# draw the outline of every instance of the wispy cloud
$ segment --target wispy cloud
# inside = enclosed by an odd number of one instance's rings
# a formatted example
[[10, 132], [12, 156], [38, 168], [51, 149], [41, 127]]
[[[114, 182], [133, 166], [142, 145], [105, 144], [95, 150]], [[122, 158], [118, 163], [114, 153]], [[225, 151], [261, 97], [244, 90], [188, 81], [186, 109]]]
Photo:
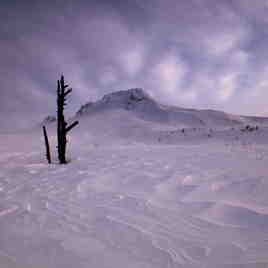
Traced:
[[56, 81], [61, 73], [65, 74], [66, 78], [74, 90], [69, 113], [73, 112], [87, 100], [95, 99], [110, 91], [132, 87], [143, 87], [152, 93], [159, 101], [176, 105], [203, 108], [223, 109], [228, 112], [251, 114], [265, 114], [265, 100], [268, 96], [266, 87], [268, 46], [267, 29], [268, 20], [266, 14], [268, 8], [265, 1], [251, 1], [247, 0], [227, 1], [198, 0], [168, 1], [155, 0], [145, 1], [64, 1], [59, 0], [54, 4], [43, 1], [30, 1], [23, 5], [18, 0], [4, 4], [0, 12], [1, 18], [0, 31], [2, 39], [0, 46], [1, 67], [0, 76], [0, 112], [1, 122], [6, 120], [7, 116], [13, 113], [16, 124], [23, 121], [20, 119], [31, 117], [32, 122], [36, 122], [49, 113], [53, 113], [55, 109], [54, 97]]

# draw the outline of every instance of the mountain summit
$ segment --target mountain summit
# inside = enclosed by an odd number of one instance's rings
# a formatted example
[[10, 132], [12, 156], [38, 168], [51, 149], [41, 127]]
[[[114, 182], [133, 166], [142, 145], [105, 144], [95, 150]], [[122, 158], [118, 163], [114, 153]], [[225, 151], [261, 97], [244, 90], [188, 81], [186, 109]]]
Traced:
[[131, 110], [138, 106], [142, 104], [148, 104], [152, 105], [156, 104], [155, 102], [143, 89], [139, 88], [133, 88], [128, 90], [122, 91], [118, 91], [107, 94], [103, 96], [103, 98], [96, 102], [89, 102], [84, 105], [78, 110], [77, 115], [81, 116], [82, 115], [99, 111], [113, 108], [114, 109], [122, 109]]
[[81, 107], [76, 114], [76, 117], [83, 117], [96, 115], [97, 116], [104, 116], [102, 121], [106, 121], [113, 115], [117, 114], [118, 120], [122, 120], [122, 112], [126, 121], [129, 118], [137, 118], [148, 122], [183, 127], [226, 127], [249, 124], [268, 124], [268, 118], [242, 116], [229, 114], [221, 111], [209, 110], [204, 110], [190, 109], [160, 104], [141, 88], [132, 88], [132, 89], [117, 91], [105, 95], [99, 100], [95, 102], [89, 102], [81, 106]]
[[100, 114], [109, 111], [120, 110], [130, 112], [132, 116], [147, 121], [168, 124], [177, 125], [185, 127], [202, 126], [214, 124], [219, 125], [233, 125], [240, 122], [224, 112], [205, 110], [188, 109], [160, 104], [156, 101], [141, 88], [133, 88], [123, 91], [117, 91], [105, 95], [99, 100], [95, 102], [89, 102], [82, 106], [81, 107], [76, 114], [77, 117], [96, 114]]
[[104, 95], [103, 98], [98, 101], [94, 102], [90, 102], [82, 106], [76, 114], [78, 117], [86, 115], [100, 114], [100, 113], [109, 111], [116, 110], [126, 111], [131, 113], [131, 115], [143, 120], [153, 122], [177, 125], [202, 125], [204, 124], [200, 118], [191, 112], [192, 110], [183, 109], [181, 108], [168, 106], [160, 104], [152, 98], [143, 89], [139, 88], [133, 88], [123, 91], [119, 91]]

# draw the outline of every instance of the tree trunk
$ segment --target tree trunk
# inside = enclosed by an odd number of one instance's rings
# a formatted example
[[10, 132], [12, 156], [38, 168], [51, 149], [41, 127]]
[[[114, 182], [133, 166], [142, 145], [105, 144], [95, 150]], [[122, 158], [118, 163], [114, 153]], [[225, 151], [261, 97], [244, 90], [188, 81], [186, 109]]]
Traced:
[[45, 126], [43, 126], [43, 132], [45, 141], [46, 151], [46, 156], [49, 164], [51, 164], [51, 156], [50, 151], [49, 142]]
[[69, 131], [78, 124], [78, 121], [75, 122], [69, 126], [68, 127], [64, 117], [64, 107], [66, 104], [66, 98], [69, 93], [71, 93], [72, 89], [71, 88], [66, 91], [65, 91], [68, 86], [69, 85], [65, 85], [63, 76], [62, 75], [60, 80], [58, 80], [57, 87], [57, 127], [58, 147], [58, 157], [60, 164], [65, 164], [67, 163], [66, 158], [66, 146], [67, 142], [66, 135], [68, 131]]

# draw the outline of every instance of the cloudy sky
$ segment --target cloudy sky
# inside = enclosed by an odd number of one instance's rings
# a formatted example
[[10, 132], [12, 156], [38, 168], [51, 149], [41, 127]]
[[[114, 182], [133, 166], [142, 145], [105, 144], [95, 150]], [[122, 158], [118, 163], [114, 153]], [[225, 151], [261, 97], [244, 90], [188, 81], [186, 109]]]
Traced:
[[108, 92], [136, 87], [143, 88], [162, 103], [204, 109], [217, 109], [236, 114], [257, 115], [268, 115], [268, 0], [156, 0], [56, 0], [52, 1], [26, 0], [0, 1], [0, 123], [4, 126], [26, 126], [43, 119], [46, 115], [55, 113], [55, 103], [56, 81], [62, 72], [73, 90], [69, 106], [69, 114], [75, 111], [85, 102], [96, 99]]

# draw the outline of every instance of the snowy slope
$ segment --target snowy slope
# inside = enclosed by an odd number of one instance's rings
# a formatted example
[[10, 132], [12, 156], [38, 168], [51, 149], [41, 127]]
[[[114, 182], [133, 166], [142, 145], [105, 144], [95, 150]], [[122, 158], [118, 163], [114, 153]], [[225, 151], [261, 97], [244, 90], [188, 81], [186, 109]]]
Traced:
[[173, 106], [169, 106], [160, 104], [154, 100], [142, 89], [137, 88], [127, 90], [114, 92], [106, 95], [98, 101], [94, 102], [90, 102], [82, 106], [77, 113], [77, 117], [81, 116], [97, 114], [109, 111], [120, 110], [127, 111], [134, 116], [140, 119], [153, 122], [158, 122], [162, 124], [168, 124], [183, 127], [222, 127], [227, 126], [227, 127], [245, 124], [268, 124], [268, 118], [252, 117], [239, 116], [228, 114], [224, 112], [211, 110], [199, 110], [182, 108]]
[[[108, 94], [98, 101], [85, 104], [81, 107], [72, 120], [79, 120], [80, 124], [81, 136], [87, 136], [92, 138], [92, 141], [102, 137], [102, 143], [110, 143], [110, 139], [131, 142], [135, 141], [139, 142], [168, 144], [189, 143], [198, 143], [211, 137], [222, 140], [226, 139], [231, 140], [237, 139], [241, 134], [241, 130], [244, 130], [246, 125], [261, 127], [262, 130], [257, 132], [253, 131], [251, 135], [258, 135], [258, 141], [265, 140], [260, 133], [268, 125], [268, 118], [239, 116], [212, 110], [202, 110], [188, 109], [160, 104], [151, 98], [146, 92], [141, 89], [130, 89], [125, 91], [119, 91]], [[247, 139], [248, 135], [244, 135], [243, 139]], [[242, 133], [248, 134], [248, 130]]]
[[139, 89], [110, 94], [99, 101], [85, 106], [77, 115], [80, 123], [69, 136], [67, 157], [72, 161], [67, 165], [58, 165], [56, 159], [55, 121], [47, 125], [53, 156], [53, 164], [49, 166], [46, 162], [41, 128], [22, 133], [0, 135], [0, 268], [27, 268], [31, 267], [52, 268], [116, 268], [120, 267], [137, 268], [219, 268], [265, 268], [268, 264], [268, 179], [268, 129], [259, 123], [259, 129], [252, 131], [244, 130], [244, 124], [261, 121], [257, 118], [235, 117], [220, 112], [191, 110], [160, 105]]
[[145, 92], [141, 89], [136, 88], [124, 91], [120, 91], [112, 93], [106, 95], [100, 100], [94, 103], [90, 103], [86, 104], [77, 112], [77, 116], [86, 115], [90, 115], [98, 113], [105, 112], [113, 110], [124, 110], [138, 118], [148, 121], [168, 124], [172, 124], [191, 125], [193, 124], [198, 125], [202, 125], [201, 120], [195, 115], [183, 109], [167, 107], [159, 104], [155, 101]]

